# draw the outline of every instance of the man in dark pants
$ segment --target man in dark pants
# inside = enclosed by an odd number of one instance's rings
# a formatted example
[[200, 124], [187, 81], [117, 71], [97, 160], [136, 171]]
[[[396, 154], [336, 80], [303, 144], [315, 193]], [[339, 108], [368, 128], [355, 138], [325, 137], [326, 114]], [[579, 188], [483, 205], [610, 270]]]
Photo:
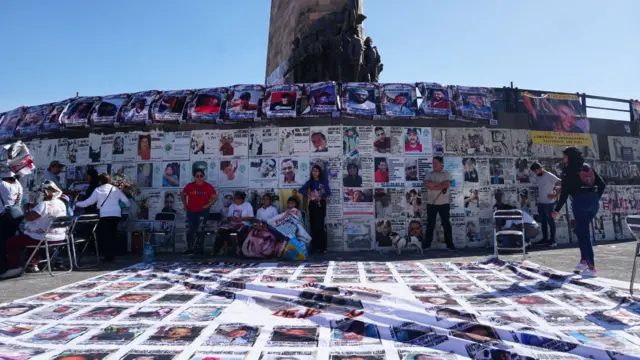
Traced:
[[424, 181], [424, 185], [427, 189], [427, 229], [426, 240], [423, 245], [425, 249], [430, 248], [433, 239], [433, 235], [436, 219], [439, 214], [444, 231], [445, 241], [448, 249], [454, 252], [455, 248], [452, 238], [452, 231], [449, 218], [450, 216], [449, 195], [448, 190], [451, 184], [452, 178], [450, 173], [443, 169], [443, 158], [440, 156], [433, 156], [433, 171], [426, 175]]
[[[556, 235], [556, 228], [552, 213], [555, 205], [555, 201], [560, 194], [554, 188], [560, 183], [560, 179], [553, 174], [545, 170], [538, 162], [534, 162], [530, 167], [530, 170], [535, 173], [539, 192], [538, 193], [537, 205], [539, 218], [542, 229], [543, 240], [535, 244], [545, 245], [551, 247], [557, 247], [555, 235]], [[550, 238], [549, 235], [548, 230], [550, 230]]]

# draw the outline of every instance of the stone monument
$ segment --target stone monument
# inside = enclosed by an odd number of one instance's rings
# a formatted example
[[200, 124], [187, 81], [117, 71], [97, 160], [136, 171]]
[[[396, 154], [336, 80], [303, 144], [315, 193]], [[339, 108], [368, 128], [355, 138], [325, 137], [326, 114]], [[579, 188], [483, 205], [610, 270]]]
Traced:
[[363, 21], [367, 18], [363, 14], [363, 0], [272, 0], [266, 75], [266, 84], [289, 83], [303, 83], [327, 81], [355, 82], [353, 81], [376, 82], [383, 68], [377, 48], [373, 44], [372, 39], [364, 36]]

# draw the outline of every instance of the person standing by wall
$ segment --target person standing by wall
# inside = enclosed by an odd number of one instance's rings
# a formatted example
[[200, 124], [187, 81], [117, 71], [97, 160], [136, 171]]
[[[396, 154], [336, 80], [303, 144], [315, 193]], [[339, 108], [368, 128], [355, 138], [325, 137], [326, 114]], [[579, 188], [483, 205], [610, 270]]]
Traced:
[[23, 220], [24, 214], [20, 206], [23, 195], [23, 189], [19, 181], [15, 178], [15, 174], [9, 170], [4, 170], [0, 172], [0, 230], [0, 274], [4, 273], [7, 269], [6, 247], [6, 243], [9, 238], [15, 235], [22, 220]]
[[319, 165], [314, 165], [311, 170], [311, 177], [298, 191], [305, 197], [309, 197], [309, 205], [308, 203], [312, 250], [326, 253], [327, 249], [327, 238], [325, 226], [326, 208], [327, 210], [326, 199], [332, 194], [327, 180], [323, 174], [322, 170]]
[[441, 221], [443, 227], [445, 240], [448, 249], [454, 252], [455, 248], [452, 238], [452, 230], [449, 218], [450, 214], [449, 195], [448, 190], [451, 185], [452, 177], [450, 173], [443, 169], [443, 156], [433, 156], [433, 170], [425, 176], [424, 185], [427, 189], [427, 228], [426, 241], [423, 246], [426, 249], [430, 248], [433, 238], [433, 234], [435, 227], [435, 223], [438, 215], [440, 215]]
[[556, 191], [554, 191], [556, 185], [560, 183], [560, 179], [553, 174], [545, 170], [538, 162], [535, 162], [530, 166], [530, 170], [536, 174], [536, 180], [538, 187], [538, 194], [537, 205], [539, 218], [542, 229], [543, 239], [535, 244], [545, 245], [551, 247], [557, 247], [556, 240], [556, 228], [554, 219], [552, 215], [556, 200], [559, 195]]
[[130, 204], [129, 200], [123, 192], [115, 186], [111, 185], [111, 179], [109, 173], [102, 173], [98, 176], [100, 185], [91, 194], [87, 200], [76, 202], [76, 207], [81, 207], [86, 208], [96, 203], [99, 211], [100, 217], [96, 232], [100, 252], [104, 255], [104, 262], [113, 262], [115, 259], [115, 252], [114, 248], [117, 232], [117, 227], [120, 221], [122, 213], [121, 202], [127, 208]]
[[200, 217], [208, 218], [209, 208], [214, 205], [217, 200], [217, 194], [215, 188], [204, 180], [205, 176], [204, 170], [200, 168], [193, 169], [194, 181], [186, 185], [181, 194], [181, 199], [186, 213], [187, 221], [189, 228], [187, 236], [187, 249], [184, 255], [194, 254], [195, 239], [200, 223]]
[[569, 196], [571, 196], [573, 213], [575, 218], [575, 231], [580, 249], [581, 255], [580, 261], [576, 267], [584, 275], [597, 276], [597, 271], [595, 267], [594, 253], [590, 237], [590, 223], [599, 211], [599, 201], [605, 189], [606, 185], [600, 176], [589, 165], [585, 164], [581, 151], [575, 147], [568, 147], [563, 152], [563, 158], [564, 168], [562, 176], [562, 188], [560, 196], [552, 215], [555, 220], [559, 211], [563, 208]]
[[58, 188], [63, 189], [61, 185], [61, 181], [60, 172], [64, 169], [65, 165], [61, 164], [59, 161], [55, 160], [51, 161], [49, 166], [45, 172], [44, 171], [43, 180], [49, 180], [54, 182]]

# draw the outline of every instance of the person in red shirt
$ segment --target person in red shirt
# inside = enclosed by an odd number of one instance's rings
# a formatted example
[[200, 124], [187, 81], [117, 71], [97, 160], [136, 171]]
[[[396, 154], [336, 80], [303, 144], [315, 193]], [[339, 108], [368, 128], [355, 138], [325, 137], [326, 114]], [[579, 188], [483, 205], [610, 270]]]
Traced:
[[389, 177], [388, 166], [387, 162], [385, 158], [377, 158], [375, 159], [380, 161], [379, 162], [377, 166], [377, 170], [376, 170], [374, 175], [376, 184], [377, 183], [388, 183], [389, 181]]
[[187, 221], [189, 228], [187, 236], [187, 250], [184, 254], [194, 254], [195, 237], [200, 224], [200, 218], [208, 218], [209, 208], [214, 205], [217, 200], [217, 194], [215, 188], [210, 184], [205, 181], [205, 175], [203, 169], [197, 168], [193, 170], [193, 174], [195, 181], [186, 185], [181, 194], [182, 203], [186, 212]]

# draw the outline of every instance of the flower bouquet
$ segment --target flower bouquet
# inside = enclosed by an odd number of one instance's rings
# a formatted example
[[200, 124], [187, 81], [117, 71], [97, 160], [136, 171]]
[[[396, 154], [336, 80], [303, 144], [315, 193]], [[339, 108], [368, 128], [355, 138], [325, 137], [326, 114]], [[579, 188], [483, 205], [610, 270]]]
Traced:
[[[111, 185], [115, 186], [121, 190], [125, 195], [128, 199], [133, 199], [141, 193], [139, 188], [130, 178], [123, 174], [118, 173], [120, 174], [116, 174], [112, 180]], [[124, 203], [120, 202], [120, 207], [124, 208], [126, 207]]]

